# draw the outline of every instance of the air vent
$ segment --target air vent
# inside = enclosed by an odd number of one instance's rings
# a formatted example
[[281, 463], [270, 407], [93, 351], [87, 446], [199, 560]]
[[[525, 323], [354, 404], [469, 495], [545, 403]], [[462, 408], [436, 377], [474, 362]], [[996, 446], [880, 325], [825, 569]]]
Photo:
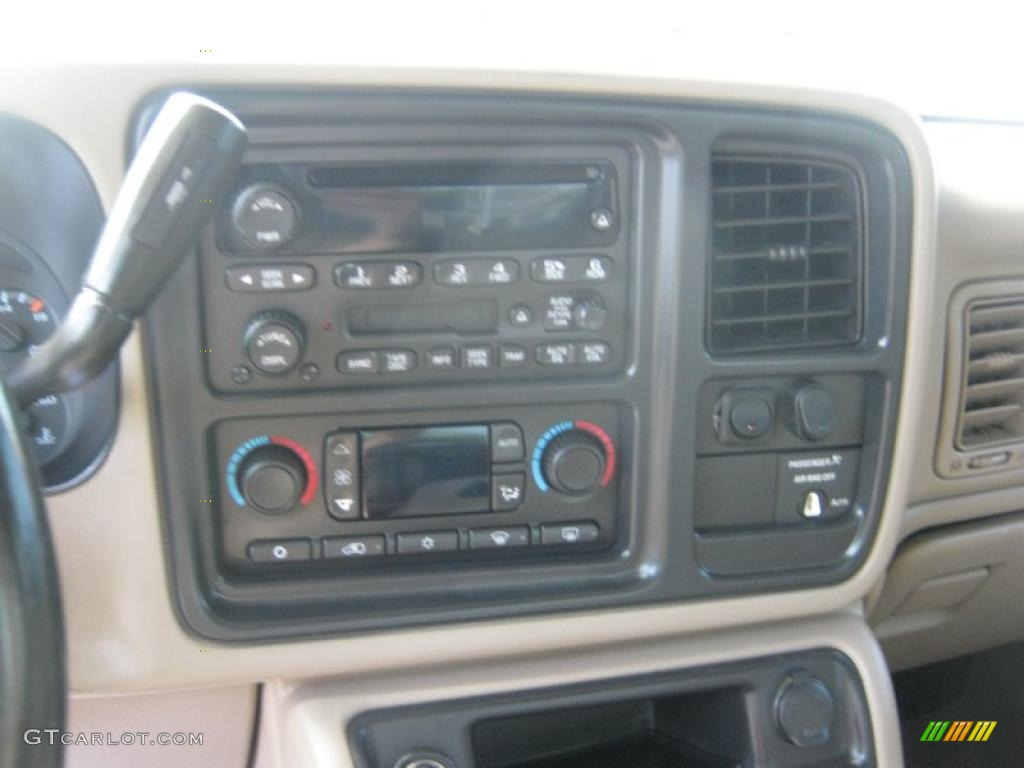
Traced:
[[968, 308], [966, 320], [966, 358], [967, 362], [958, 430], [958, 448], [968, 450], [1024, 440], [1024, 319], [1024, 297], [976, 303]]
[[863, 271], [861, 198], [857, 174], [841, 164], [787, 157], [716, 154], [713, 159], [712, 252], [710, 287], [710, 347], [712, 352], [725, 353], [771, 349], [789, 349], [854, 343], [860, 339]]

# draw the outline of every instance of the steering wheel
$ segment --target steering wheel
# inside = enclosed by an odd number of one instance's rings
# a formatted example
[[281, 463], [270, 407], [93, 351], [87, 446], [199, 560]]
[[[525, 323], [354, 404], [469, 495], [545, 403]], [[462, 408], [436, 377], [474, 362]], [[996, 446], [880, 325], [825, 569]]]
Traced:
[[52, 541], [35, 465], [25, 441], [19, 409], [14, 404], [6, 387], [0, 382], [0, 768], [58, 768], [62, 763], [66, 691], [64, 633], [58, 574]]

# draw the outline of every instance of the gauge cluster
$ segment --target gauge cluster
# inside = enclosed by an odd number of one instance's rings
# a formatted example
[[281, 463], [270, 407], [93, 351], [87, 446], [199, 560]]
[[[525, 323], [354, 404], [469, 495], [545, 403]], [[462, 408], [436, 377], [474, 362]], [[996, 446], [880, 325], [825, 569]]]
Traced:
[[[103, 211], [91, 180], [72, 151], [48, 131], [25, 121], [0, 117], [0, 187], [5, 191], [0, 200], [0, 377], [37, 353], [58, 326], [69, 307], [69, 297], [77, 293], [82, 276], [103, 223]], [[115, 364], [94, 381], [72, 392], [38, 398], [22, 414], [27, 442], [37, 462], [44, 487], [49, 494], [65, 490], [83, 481], [103, 461], [117, 422], [117, 368]]]
[[[34, 356], [56, 328], [58, 319], [43, 298], [29, 292], [10, 287], [0, 287], [0, 369], [6, 374], [28, 357]], [[24, 422], [30, 445], [37, 461], [42, 465], [52, 462], [60, 453], [66, 442], [69, 419], [67, 398], [57, 395], [49, 395], [36, 400], [24, 411]]]

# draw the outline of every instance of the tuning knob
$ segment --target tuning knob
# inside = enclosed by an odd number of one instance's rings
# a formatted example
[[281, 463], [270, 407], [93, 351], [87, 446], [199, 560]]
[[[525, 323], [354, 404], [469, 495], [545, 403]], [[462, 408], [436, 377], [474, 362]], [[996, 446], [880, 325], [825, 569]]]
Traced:
[[249, 452], [238, 471], [238, 484], [248, 504], [261, 512], [276, 514], [288, 512], [298, 504], [307, 482], [307, 475], [303, 460], [293, 451], [281, 445], [268, 445]]
[[266, 311], [258, 314], [251, 319], [247, 325], [243, 341], [247, 357], [255, 368], [262, 373], [269, 376], [278, 376], [286, 374], [294, 368], [302, 358], [305, 346], [305, 333], [301, 321], [287, 313], [279, 311]]
[[565, 494], [576, 496], [584, 496], [599, 487], [608, 459], [602, 444], [595, 436], [578, 429], [572, 429], [554, 438], [545, 448], [542, 461], [545, 478], [551, 487]]

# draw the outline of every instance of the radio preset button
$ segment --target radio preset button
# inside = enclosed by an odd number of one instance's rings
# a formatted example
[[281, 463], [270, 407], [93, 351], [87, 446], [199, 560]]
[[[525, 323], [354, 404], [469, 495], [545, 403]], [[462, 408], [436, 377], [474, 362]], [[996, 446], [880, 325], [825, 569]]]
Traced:
[[530, 264], [530, 276], [535, 282], [546, 283], [600, 282], [608, 280], [612, 273], [612, 260], [605, 256], [588, 256], [574, 255], [562, 257], [542, 257], [532, 260]]
[[472, 550], [506, 548], [526, 546], [530, 545], [530, 532], [528, 526], [511, 526], [502, 528], [495, 528], [473, 529], [469, 531], [469, 545]]
[[461, 363], [463, 368], [473, 370], [479, 370], [488, 369], [493, 366], [493, 349], [489, 346], [468, 346], [461, 348]]
[[383, 357], [382, 368], [383, 372], [388, 373], [404, 373], [409, 372], [416, 368], [417, 361], [415, 353], [409, 350], [384, 350], [379, 354]]
[[244, 293], [265, 293], [307, 290], [315, 285], [315, 269], [308, 265], [274, 265], [272, 266], [240, 267], [229, 267], [225, 272], [225, 284], [230, 291]]
[[549, 545], [566, 544], [583, 544], [595, 542], [600, 537], [600, 529], [596, 522], [590, 521], [577, 522], [560, 524], [546, 524], [541, 526], [541, 544]]
[[430, 368], [439, 370], [452, 369], [457, 367], [458, 363], [458, 359], [456, 351], [454, 347], [438, 347], [427, 352], [426, 357], [426, 365]]
[[495, 260], [480, 263], [485, 271], [483, 278], [484, 284], [498, 285], [512, 283], [518, 279], [519, 271], [519, 266], [517, 262], [510, 260]]
[[522, 504], [525, 496], [525, 473], [509, 473], [507, 474], [495, 474], [492, 479], [492, 511], [513, 511]]
[[422, 268], [418, 263], [410, 261], [389, 261], [385, 262], [345, 262], [335, 267], [335, 281], [340, 288], [356, 290], [397, 288], [413, 288], [422, 281]]
[[584, 365], [599, 365], [607, 363], [610, 357], [610, 345], [606, 342], [600, 341], [598, 342], [581, 342], [576, 345], [576, 357], [577, 363]]
[[381, 275], [375, 265], [349, 262], [339, 265], [335, 268], [335, 279], [337, 284], [343, 288], [358, 290], [369, 289], [379, 287]]
[[392, 288], [400, 288], [413, 287], [419, 284], [422, 279], [422, 269], [419, 264], [412, 262], [395, 262], [381, 265], [386, 272], [385, 286]]
[[528, 305], [522, 304], [517, 304], [510, 308], [508, 315], [509, 323], [514, 327], [520, 328], [525, 327], [531, 324], [533, 320], [533, 311]]
[[397, 535], [397, 549], [399, 554], [428, 554], [436, 552], [442, 552], [455, 551], [459, 549], [458, 531], [431, 531], [433, 532], [401, 533]]
[[501, 367], [506, 368], [519, 367], [525, 365], [528, 361], [527, 352], [525, 348], [519, 345], [505, 344], [499, 346], [499, 363]]
[[519, 263], [511, 259], [457, 259], [442, 261], [434, 266], [434, 280], [440, 285], [456, 287], [511, 284], [519, 279]]
[[495, 424], [491, 426], [491, 461], [497, 463], [524, 461], [525, 456], [525, 445], [522, 432], [519, 426], [515, 424]]
[[434, 268], [434, 279], [438, 284], [448, 286], [466, 286], [471, 285], [468, 262], [466, 261], [447, 261], [436, 264]]
[[312, 546], [310, 541], [306, 539], [285, 539], [279, 540], [254, 541], [248, 545], [248, 557], [254, 562], [260, 563], [306, 561], [312, 557]]
[[337, 368], [341, 373], [356, 374], [374, 374], [380, 371], [380, 359], [378, 353], [374, 351], [354, 351], [341, 353], [337, 360]]
[[323, 539], [322, 544], [323, 557], [329, 559], [341, 558], [350, 559], [378, 556], [386, 554], [386, 541], [384, 535], [372, 535], [345, 537], [330, 537]]
[[547, 366], [565, 366], [574, 364], [575, 360], [575, 348], [573, 344], [568, 342], [564, 343], [551, 343], [539, 345], [536, 350], [536, 358], [538, 363]]

